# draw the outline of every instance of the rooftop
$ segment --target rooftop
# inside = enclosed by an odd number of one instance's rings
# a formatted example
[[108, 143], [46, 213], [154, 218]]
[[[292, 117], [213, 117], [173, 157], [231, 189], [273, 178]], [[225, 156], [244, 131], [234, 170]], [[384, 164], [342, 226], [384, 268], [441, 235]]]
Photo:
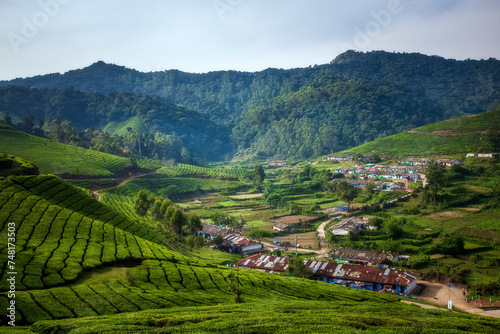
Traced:
[[[416, 279], [417, 274], [394, 269], [345, 264], [327, 261], [304, 260], [305, 267], [318, 277], [328, 277], [333, 279], [352, 280], [369, 283], [376, 283], [397, 285], [404, 286], [409, 286], [412, 281]], [[284, 272], [288, 266], [288, 257], [273, 256], [257, 254], [246, 258], [237, 262], [236, 265], [242, 267], [247, 267], [266, 271], [267, 272]]]

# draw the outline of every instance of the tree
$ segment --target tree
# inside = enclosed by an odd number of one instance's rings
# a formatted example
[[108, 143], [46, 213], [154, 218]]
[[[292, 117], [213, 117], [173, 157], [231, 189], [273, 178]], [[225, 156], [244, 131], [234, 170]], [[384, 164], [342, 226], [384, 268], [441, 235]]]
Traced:
[[321, 137], [323, 146], [327, 147], [331, 154], [333, 154], [338, 144], [337, 135], [336, 131], [331, 127], [324, 127], [321, 131]]
[[387, 234], [389, 238], [396, 239], [402, 236], [403, 232], [403, 230], [401, 226], [399, 221], [395, 219], [391, 219], [387, 221], [385, 221], [382, 225], [382, 230]]
[[240, 230], [241, 231], [244, 227], [246, 223], [246, 222], [242, 215], [240, 215], [240, 216], [236, 221], [234, 227]]
[[271, 233], [269, 231], [262, 229], [258, 228], [254, 228], [248, 235], [248, 237], [252, 239], [256, 239], [260, 242], [263, 238], [266, 238], [271, 237]]
[[212, 239], [212, 243], [215, 245], [221, 245], [223, 243], [223, 239], [222, 236], [216, 236], [216, 237]]
[[210, 217], [216, 226], [217, 225], [226, 225], [228, 226], [233, 225], [233, 221], [234, 221], [228, 214], [222, 211], [218, 210], [217, 210], [213, 212]]
[[437, 163], [433, 163], [428, 166], [425, 172], [427, 183], [428, 188], [431, 192], [433, 196], [433, 204], [436, 205], [436, 196], [439, 191], [444, 187], [445, 179], [445, 174], [444, 167]]
[[179, 237], [181, 236], [182, 232], [182, 228], [185, 224], [186, 222], [186, 218], [182, 211], [179, 207], [175, 207], [173, 210], [172, 215], [170, 219], [169, 226], [170, 226], [173, 233]]
[[312, 278], [313, 276], [312, 272], [309, 271], [305, 265], [303, 259], [295, 256], [296, 257], [289, 257], [288, 260], [288, 266], [285, 272], [285, 276], [290, 276], [302, 278]]
[[444, 234], [440, 243], [439, 246], [440, 251], [444, 254], [451, 255], [455, 255], [460, 254], [464, 252], [464, 238], [461, 236], [453, 234]]
[[347, 202], [349, 209], [351, 203], [358, 195], [360, 191], [360, 189], [351, 185], [344, 180], [338, 180], [337, 182], [336, 180], [334, 187], [334, 191], [339, 194], [340, 199]]
[[199, 231], [202, 230], [203, 227], [200, 219], [196, 213], [192, 213], [188, 216], [187, 223], [187, 228], [190, 234], [194, 236], [198, 230]]
[[143, 189], [139, 191], [138, 196], [138, 197], [135, 202], [134, 207], [135, 213], [140, 216], [144, 221], [144, 216], [146, 215], [148, 210], [150, 206], [150, 199], [149, 201], [147, 191]]
[[365, 189], [367, 194], [369, 198], [371, 198], [374, 192], [374, 190], [375, 184], [373, 180], [371, 180], [367, 182], [366, 187]]
[[253, 179], [253, 184], [260, 190], [262, 184], [265, 179], [265, 173], [263, 168], [262, 165], [256, 165], [255, 167]]
[[163, 220], [163, 214], [161, 214], [161, 208], [162, 202], [161, 198], [156, 198], [150, 208], [152, 217], [153, 217], [154, 221], [159, 221]]

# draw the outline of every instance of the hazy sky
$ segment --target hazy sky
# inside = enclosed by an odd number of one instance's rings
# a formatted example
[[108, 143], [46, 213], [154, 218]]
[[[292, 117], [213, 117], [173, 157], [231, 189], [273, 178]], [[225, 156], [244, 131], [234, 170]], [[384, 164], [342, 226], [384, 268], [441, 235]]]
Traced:
[[204, 72], [230, 69], [244, 71], [258, 71], [269, 67], [284, 68], [302, 67], [329, 62], [346, 49], [417, 52], [449, 58], [463, 59], [500, 58], [500, 0], [357, 0], [168, 0], [0, 0], [0, 79], [9, 79], [70, 70], [85, 67], [99, 60], [129, 67], [142, 71], [156, 71], [175, 69], [191, 72]]

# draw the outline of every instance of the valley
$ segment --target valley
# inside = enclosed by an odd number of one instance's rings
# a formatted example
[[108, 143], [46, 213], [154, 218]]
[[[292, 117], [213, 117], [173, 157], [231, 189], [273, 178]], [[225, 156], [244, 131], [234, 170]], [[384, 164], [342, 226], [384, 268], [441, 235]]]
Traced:
[[[101, 62], [71, 72], [0, 82], [0, 308], [12, 317], [1, 317], [1, 333], [26, 333], [219, 332], [223, 333], [370, 332], [397, 333], [406, 332], [495, 333], [499, 331], [500, 275], [500, 149], [497, 77], [492, 75], [491, 90], [462, 79], [500, 71], [498, 61], [455, 61], [415, 54], [365, 53], [347, 51], [328, 64], [289, 70], [270, 69], [254, 73], [227, 71], [193, 74], [175, 71], [145, 73]], [[445, 310], [450, 295], [454, 312]], [[437, 69], [441, 76], [428, 74]]]

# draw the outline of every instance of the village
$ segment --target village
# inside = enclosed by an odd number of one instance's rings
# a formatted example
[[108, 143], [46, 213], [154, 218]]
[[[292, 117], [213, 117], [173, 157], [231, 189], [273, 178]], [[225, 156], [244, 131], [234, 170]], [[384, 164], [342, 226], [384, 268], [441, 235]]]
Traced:
[[[351, 207], [339, 205], [318, 211], [319, 217], [313, 217], [301, 215], [291, 215], [272, 218], [272, 230], [278, 233], [274, 240], [253, 240], [247, 237], [242, 230], [226, 226], [203, 223], [203, 229], [198, 233], [222, 251], [240, 254], [244, 258], [231, 265], [238, 268], [259, 270], [272, 274], [283, 274], [288, 269], [290, 256], [304, 255], [303, 264], [312, 275], [313, 279], [332, 284], [340, 285], [356, 289], [361, 289], [404, 296], [414, 296], [422, 290], [423, 286], [416, 284], [420, 273], [410, 270], [393, 268], [392, 264], [397, 262], [402, 263], [408, 262], [410, 255], [374, 250], [355, 249], [346, 247], [334, 247], [328, 251], [324, 237], [329, 234], [334, 237], [345, 237], [350, 234], [355, 235], [363, 231], [377, 230], [376, 226], [370, 224], [370, 217], [355, 215]], [[459, 159], [434, 159], [415, 157], [408, 157], [393, 165], [388, 165], [369, 163], [358, 164], [353, 167], [331, 167], [330, 172], [336, 174], [341, 174], [345, 181], [355, 187], [364, 188], [371, 186], [373, 191], [400, 191], [407, 192], [394, 200], [408, 196], [413, 189], [412, 184], [420, 183], [424, 187], [426, 183], [425, 171], [430, 163], [436, 163], [446, 167], [463, 164]], [[298, 228], [309, 227], [315, 221], [324, 221], [317, 229], [318, 245], [320, 249], [301, 248], [297, 237], [290, 239], [285, 236], [290, 235]], [[337, 163], [343, 161], [363, 162], [371, 160], [371, 156], [362, 156], [356, 161], [352, 155], [327, 156], [323, 161]], [[270, 167], [285, 166], [287, 161], [269, 161]], [[481, 157], [488, 158], [489, 154], [481, 154]]]

